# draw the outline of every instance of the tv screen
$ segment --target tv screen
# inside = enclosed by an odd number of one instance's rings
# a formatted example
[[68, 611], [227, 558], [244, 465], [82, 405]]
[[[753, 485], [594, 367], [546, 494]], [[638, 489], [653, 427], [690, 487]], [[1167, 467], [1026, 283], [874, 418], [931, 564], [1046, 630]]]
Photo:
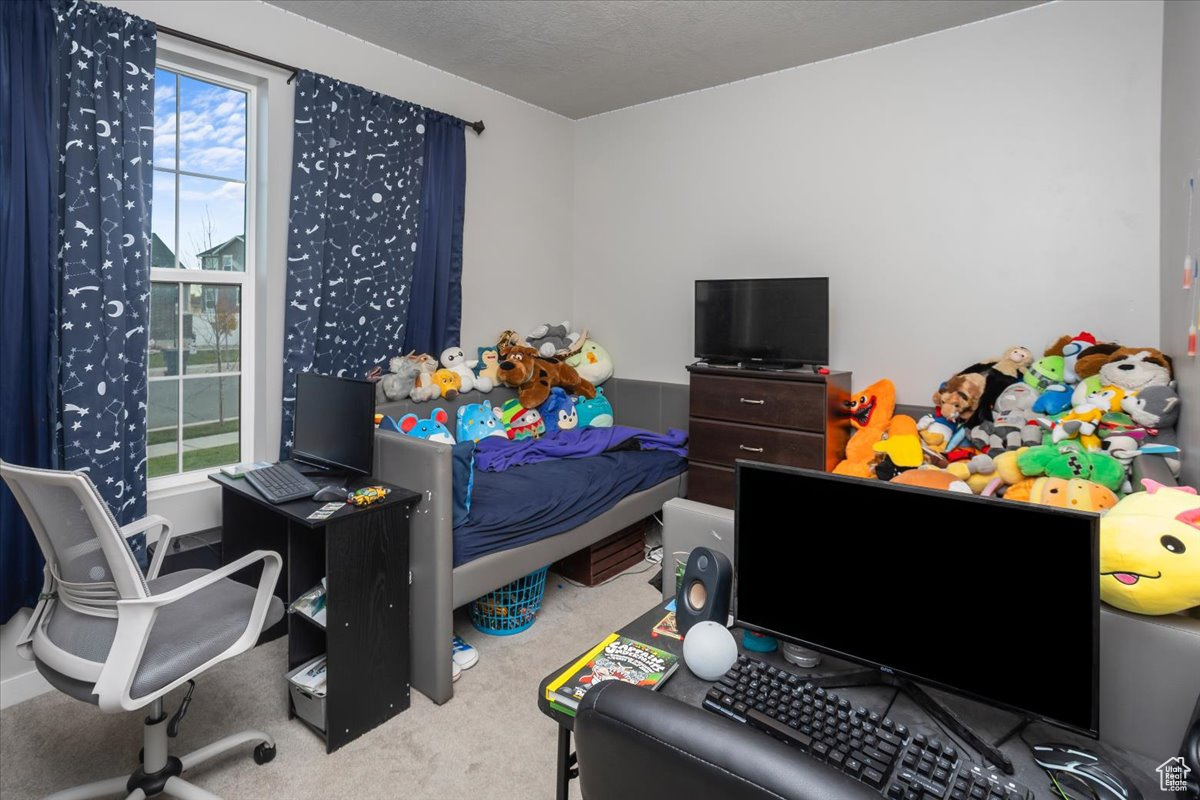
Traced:
[[806, 278], [702, 280], [695, 282], [695, 357], [707, 360], [733, 362], [764, 362], [772, 364], [825, 364], [828, 360], [828, 277]]
[[321, 467], [343, 469], [368, 475], [373, 470], [375, 387], [371, 382], [310, 373], [302, 373], [297, 376], [297, 386], [292, 458]]
[[1093, 736], [1098, 734], [1098, 624], [1099, 620], [1098, 515], [816, 472], [738, 461], [735, 516], [736, 617], [739, 625], [922, 682], [964, 694]]

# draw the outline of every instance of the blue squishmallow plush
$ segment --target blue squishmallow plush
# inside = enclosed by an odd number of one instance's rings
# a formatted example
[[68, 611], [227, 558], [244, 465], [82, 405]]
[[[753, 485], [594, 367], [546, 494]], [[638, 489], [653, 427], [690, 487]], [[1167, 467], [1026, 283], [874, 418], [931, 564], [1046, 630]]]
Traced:
[[459, 408], [457, 412], [457, 437], [460, 442], [472, 441], [477, 442], [486, 437], [493, 436], [508, 437], [504, 426], [496, 414], [489, 400], [485, 400], [481, 403], [469, 404]]
[[449, 420], [448, 412], [444, 409], [439, 407], [433, 409], [428, 419], [421, 419], [412, 413], [404, 415], [397, 423], [401, 431], [408, 435], [452, 445], [456, 443], [454, 438], [445, 425]]
[[549, 396], [538, 408], [544, 422], [547, 434], [562, 430], [575, 429], [579, 424], [579, 420], [573, 400], [561, 387], [552, 387]]
[[580, 396], [575, 399], [575, 408], [578, 418], [578, 427], [612, 427], [614, 423], [614, 413], [612, 405], [604, 395], [604, 388], [596, 387], [596, 395], [592, 400]]

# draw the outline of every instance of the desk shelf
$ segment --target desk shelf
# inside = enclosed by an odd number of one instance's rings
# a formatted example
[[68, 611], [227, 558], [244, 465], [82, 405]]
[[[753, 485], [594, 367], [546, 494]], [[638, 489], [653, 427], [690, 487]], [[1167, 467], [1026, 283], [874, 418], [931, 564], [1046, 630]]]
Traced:
[[[327, 732], [308, 725], [325, 740], [327, 752], [334, 751], [409, 707], [409, 516], [420, 495], [395, 487], [385, 500], [364, 508], [346, 507], [325, 520], [310, 520], [306, 517], [323, 504], [304, 500], [272, 506], [243, 482], [216, 475], [212, 479], [222, 486], [223, 561], [227, 564], [256, 549], [270, 549], [282, 554], [285, 563], [275, 592], [286, 608], [325, 578], [327, 586], [326, 626], [301, 613], [289, 613], [276, 625], [264, 632], [261, 642], [287, 635], [288, 663], [280, 675], [324, 653], [328, 664], [326, 708]], [[252, 567], [233, 577], [253, 585], [261, 568]], [[289, 694], [289, 718], [295, 714]], [[359, 482], [365, 485], [379, 483], [368, 478]]]

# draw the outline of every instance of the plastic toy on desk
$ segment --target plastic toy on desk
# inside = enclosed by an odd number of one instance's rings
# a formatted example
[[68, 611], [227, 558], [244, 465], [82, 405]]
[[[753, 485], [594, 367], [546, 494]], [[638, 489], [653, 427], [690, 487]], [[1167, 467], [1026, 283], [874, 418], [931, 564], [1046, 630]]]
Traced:
[[360, 507], [364, 507], [384, 499], [390, 492], [390, 490], [381, 486], [371, 486], [356, 490], [349, 495], [348, 501], [354, 505]]

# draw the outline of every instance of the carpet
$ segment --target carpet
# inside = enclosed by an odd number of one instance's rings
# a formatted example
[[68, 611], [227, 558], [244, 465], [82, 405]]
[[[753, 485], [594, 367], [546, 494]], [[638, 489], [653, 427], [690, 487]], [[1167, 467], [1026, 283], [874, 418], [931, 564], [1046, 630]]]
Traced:
[[[333, 754], [325, 755], [322, 742], [299, 722], [286, 720], [286, 640], [278, 639], [219, 666], [202, 676], [171, 753], [180, 755], [230, 733], [253, 727], [274, 735], [279, 753], [272, 763], [256, 766], [249, 747], [205, 764], [184, 777], [225, 798], [280, 798], [344, 800], [363, 798], [472, 798], [526, 800], [553, 795], [557, 727], [536, 708], [537, 685], [548, 673], [661, 600], [661, 594], [648, 585], [641, 565], [611, 582], [592, 588], [573, 586], [550, 572], [542, 613], [528, 631], [509, 637], [493, 637], [475, 631], [462, 608], [456, 614], [456, 631], [480, 651], [480, 661], [456, 682], [454, 699], [439, 707], [414, 690], [411, 708]], [[109, 714], [53, 691], [0, 711], [0, 795], [7, 800], [33, 799], [63, 788], [132, 771], [141, 745], [141, 713]], [[175, 712], [182, 689], [166, 699], [168, 713]]]

